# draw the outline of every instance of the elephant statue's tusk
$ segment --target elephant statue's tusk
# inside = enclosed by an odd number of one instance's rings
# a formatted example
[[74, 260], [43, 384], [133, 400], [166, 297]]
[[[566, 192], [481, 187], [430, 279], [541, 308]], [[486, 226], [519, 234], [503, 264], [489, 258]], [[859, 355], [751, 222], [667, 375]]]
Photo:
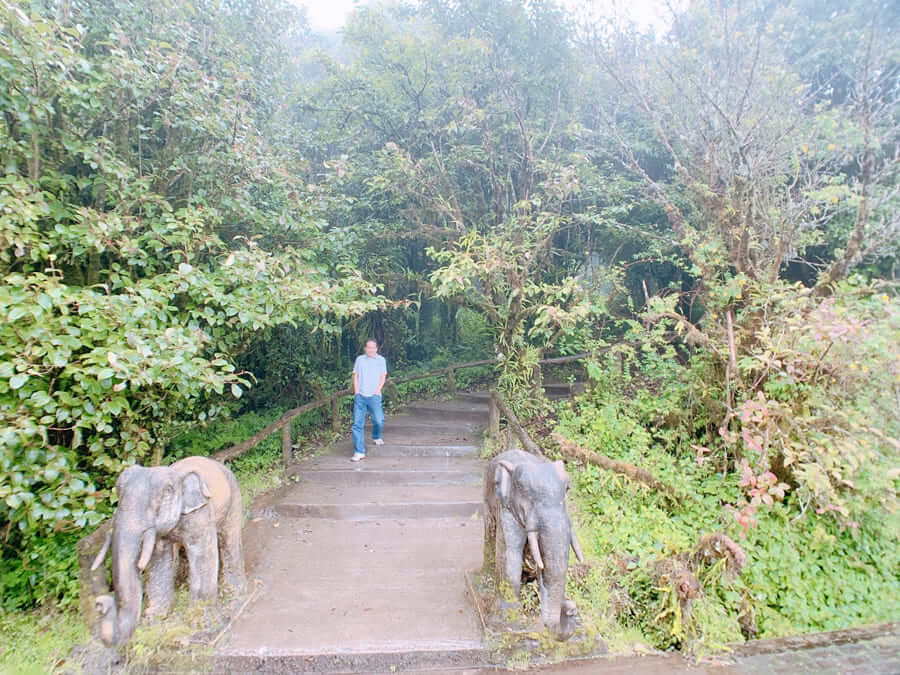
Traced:
[[142, 539], [140, 556], [137, 565], [138, 569], [142, 571], [145, 569], [149, 562], [155, 546], [156, 533], [155, 528], [151, 527], [144, 532]]
[[109, 550], [112, 536], [112, 532], [110, 529], [105, 538], [104, 543], [91, 565], [90, 571], [92, 572], [99, 568], [103, 562]]
[[579, 563], [583, 563], [584, 561], [583, 554], [581, 549], [580, 544], [573, 530], [571, 533], [571, 546], [576, 557]]
[[544, 566], [540, 552], [536, 532], [530, 530], [527, 534], [527, 540], [533, 557], [538, 568], [543, 570]]
[[100, 595], [95, 598], [95, 608], [100, 616], [106, 616], [110, 610], [114, 608], [115, 604], [113, 597], [110, 595]]

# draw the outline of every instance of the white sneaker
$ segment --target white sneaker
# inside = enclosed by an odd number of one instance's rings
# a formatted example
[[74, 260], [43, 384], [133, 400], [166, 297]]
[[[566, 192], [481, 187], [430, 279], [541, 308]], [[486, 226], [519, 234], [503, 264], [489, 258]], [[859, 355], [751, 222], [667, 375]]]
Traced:
[[350, 459], [350, 461], [354, 462], [358, 462], [365, 458], [367, 456], [363, 453], [361, 453], [355, 452]]
[[384, 444], [384, 440], [381, 438], [377, 438], [379, 439], [373, 439], [374, 444], [380, 446]]

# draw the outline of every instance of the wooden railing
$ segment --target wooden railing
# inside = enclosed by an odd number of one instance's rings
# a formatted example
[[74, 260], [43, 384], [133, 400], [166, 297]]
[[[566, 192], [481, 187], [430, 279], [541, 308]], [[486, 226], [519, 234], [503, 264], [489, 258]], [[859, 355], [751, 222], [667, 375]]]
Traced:
[[[276, 420], [244, 441], [231, 447], [224, 449], [212, 455], [214, 459], [224, 462], [235, 458], [245, 453], [276, 432], [281, 431], [283, 461], [289, 463], [292, 457], [291, 421], [296, 417], [310, 411], [329, 406], [333, 431], [338, 432], [341, 428], [341, 399], [353, 395], [352, 389], [346, 388], [287, 411]], [[487, 359], [448, 366], [426, 372], [404, 376], [397, 378], [388, 377], [385, 383], [385, 393], [389, 399], [395, 401], [399, 399], [398, 385], [419, 380], [442, 376], [447, 378], [447, 390], [451, 395], [457, 392], [456, 372], [464, 369], [497, 364], [495, 360]], [[574, 355], [550, 358], [539, 361], [540, 365], [551, 365], [572, 362], [588, 357], [590, 353], [586, 352]]]
[[[214, 459], [224, 462], [235, 458], [245, 453], [277, 431], [281, 430], [283, 459], [287, 462], [291, 460], [292, 442], [290, 431], [292, 420], [301, 414], [324, 407], [329, 406], [333, 431], [341, 430], [341, 398], [353, 396], [353, 389], [347, 388], [287, 411], [276, 420], [243, 442], [222, 450], [212, 455]], [[481, 360], [448, 366], [422, 373], [395, 378], [389, 377], [385, 383], [385, 393], [389, 399], [397, 400], [399, 396], [396, 387], [400, 384], [444, 375], [447, 379], [447, 389], [452, 394], [456, 392], [456, 371], [464, 369], [494, 364], [494, 360]]]

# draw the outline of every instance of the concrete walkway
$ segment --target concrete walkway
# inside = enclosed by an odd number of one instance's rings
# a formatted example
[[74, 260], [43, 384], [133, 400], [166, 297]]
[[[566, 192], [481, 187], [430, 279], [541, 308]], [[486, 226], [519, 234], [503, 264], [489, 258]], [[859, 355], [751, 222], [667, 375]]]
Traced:
[[416, 404], [387, 419], [382, 447], [368, 441], [368, 458], [351, 464], [352, 445], [349, 440], [335, 444], [324, 454], [290, 467], [287, 485], [256, 504], [245, 534], [248, 577], [259, 580], [257, 595], [236, 621], [224, 646], [217, 651], [217, 669], [236, 672], [296, 672], [323, 671], [388, 672], [413, 668], [472, 667], [482, 663], [482, 634], [472, 603], [466, 596], [464, 572], [480, 567], [482, 542], [481, 487], [484, 462], [477, 457], [487, 419], [486, 396], [469, 394], [452, 401]]

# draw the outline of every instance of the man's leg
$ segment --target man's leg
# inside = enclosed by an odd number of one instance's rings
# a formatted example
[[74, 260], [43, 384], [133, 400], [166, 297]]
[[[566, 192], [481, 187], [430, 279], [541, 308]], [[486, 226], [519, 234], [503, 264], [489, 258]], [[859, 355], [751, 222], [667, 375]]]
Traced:
[[367, 405], [365, 398], [360, 395], [354, 395], [353, 417], [352, 434], [355, 453], [364, 455], [366, 451], [364, 434], [364, 430]]
[[366, 399], [367, 408], [372, 420], [373, 429], [372, 434], [373, 441], [380, 441], [382, 436], [382, 431], [385, 419], [382, 404], [382, 399], [381, 395], [374, 395]]

